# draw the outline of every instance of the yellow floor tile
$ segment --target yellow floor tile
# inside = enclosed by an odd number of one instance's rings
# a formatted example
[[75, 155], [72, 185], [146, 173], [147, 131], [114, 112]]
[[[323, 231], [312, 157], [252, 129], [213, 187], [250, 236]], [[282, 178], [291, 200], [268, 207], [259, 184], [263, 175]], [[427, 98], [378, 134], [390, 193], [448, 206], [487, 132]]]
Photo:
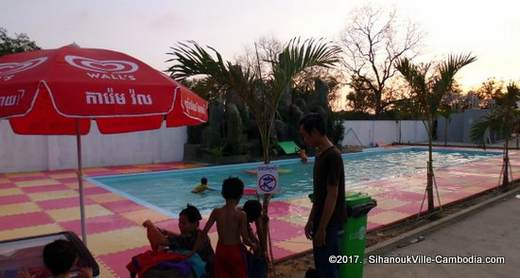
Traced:
[[27, 227], [8, 230], [0, 230], [0, 240], [4, 240], [20, 238], [25, 237], [41, 235], [46, 234], [60, 232], [64, 230], [57, 224], [45, 224], [47, 225], [42, 225]]
[[297, 253], [303, 252], [312, 249], [312, 245], [311, 241], [307, 239], [304, 235], [296, 237], [280, 242], [277, 242], [273, 244], [274, 246], [285, 249], [292, 252]]
[[[79, 207], [73, 207], [71, 208], [55, 209], [46, 211], [55, 221], [60, 222], [75, 220], [80, 220], [80, 211]], [[86, 218], [101, 216], [112, 215], [112, 212], [99, 205], [95, 204], [93, 205], [89, 205], [85, 206], [85, 210]]]
[[150, 209], [141, 209], [143, 210], [139, 210], [123, 213], [121, 215], [139, 225], [141, 225], [145, 220], [149, 219], [153, 222], [158, 222], [170, 219], [170, 217]]
[[[121, 229], [89, 235], [88, 242], [89, 250], [97, 256], [109, 254], [109, 253], [120, 252], [126, 250], [146, 246], [150, 246], [146, 236], [146, 230], [142, 227], [131, 227], [129, 228]], [[128, 262], [120, 262], [125, 264]]]
[[[71, 189], [78, 190], [79, 190], [79, 183], [77, 182], [74, 182], [70, 183], [65, 183], [66, 186]], [[84, 189], [88, 188], [95, 187], [95, 185], [85, 182], [83, 183], [83, 187]]]
[[54, 179], [61, 179], [72, 178], [76, 178], [77, 176], [78, 175], [74, 172], [70, 172], [70, 173], [51, 174], [47, 175], [50, 177]]
[[15, 195], [23, 194], [23, 191], [21, 189], [17, 188], [10, 188], [6, 189], [0, 189], [0, 197], [4, 196], [8, 196]]
[[127, 199], [123, 197], [113, 193], [106, 193], [102, 194], [97, 194], [87, 197], [90, 199], [98, 203], [103, 203], [117, 201], [121, 200], [125, 200]]
[[34, 201], [40, 201], [57, 199], [64, 198], [72, 197], [76, 197], [80, 194], [77, 191], [73, 190], [63, 190], [59, 191], [42, 192], [26, 194]]
[[369, 221], [373, 223], [383, 225], [391, 223], [409, 216], [406, 214], [394, 211], [386, 211], [384, 212], [378, 213], [369, 217]]
[[5, 205], [0, 205], [0, 216], [4, 216], [21, 214], [42, 211], [40, 207], [35, 203], [30, 202], [26, 202], [24, 203], [20, 203]]
[[144, 168], [129, 168], [131, 169], [126, 169], [118, 170], [118, 172], [123, 173], [137, 173], [149, 171], [148, 169]]
[[95, 168], [91, 168], [85, 169], [82, 171], [86, 173], [95, 172], [106, 171], [110, 169], [102, 167], [101, 167], [97, 167]]
[[111, 278], [117, 278], [117, 275], [107, 266], [101, 261], [102, 260], [97, 259], [96, 260], [98, 264], [100, 273], [99, 276], [99, 277], [106, 278], [104, 277]]
[[307, 223], [308, 218], [307, 216], [299, 215], [293, 215], [289, 214], [278, 218], [279, 219], [289, 222], [296, 225], [303, 226]]
[[34, 177], [38, 176], [45, 177], [45, 175], [41, 172], [24, 172], [22, 173], [10, 173], [4, 174], [8, 177]]
[[305, 197], [305, 198], [292, 199], [287, 201], [286, 202], [290, 204], [303, 207], [308, 207], [309, 209], [312, 205], [312, 204], [309, 199], [310, 198]]
[[27, 187], [38, 186], [51, 185], [60, 184], [60, 182], [54, 179], [33, 179], [35, 180], [23, 181], [15, 182], [16, 185], [20, 187]]

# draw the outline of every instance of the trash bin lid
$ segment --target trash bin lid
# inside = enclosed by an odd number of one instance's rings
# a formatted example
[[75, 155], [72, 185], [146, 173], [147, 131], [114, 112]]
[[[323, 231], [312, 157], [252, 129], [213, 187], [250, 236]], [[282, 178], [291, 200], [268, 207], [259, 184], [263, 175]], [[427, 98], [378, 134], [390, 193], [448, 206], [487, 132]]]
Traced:
[[362, 204], [370, 203], [372, 199], [369, 195], [364, 193], [358, 192], [348, 192], [346, 195], [346, 202], [347, 206], [352, 206]]

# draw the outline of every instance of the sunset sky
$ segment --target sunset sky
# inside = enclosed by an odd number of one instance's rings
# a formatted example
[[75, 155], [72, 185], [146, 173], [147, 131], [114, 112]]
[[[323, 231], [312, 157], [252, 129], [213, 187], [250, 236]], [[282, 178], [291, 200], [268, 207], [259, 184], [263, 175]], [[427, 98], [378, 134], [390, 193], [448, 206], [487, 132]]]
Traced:
[[[73, 0], [64, 1], [54, 0], [3, 0], [0, 12], [0, 26], [8, 29], [9, 33], [26, 33], [43, 48], [55, 48], [74, 42], [84, 47], [108, 48], [124, 52], [139, 58], [162, 71], [169, 66], [163, 62], [170, 57], [165, 54], [177, 41], [194, 40], [202, 44], [213, 46], [229, 59], [234, 58], [261, 36], [273, 36], [284, 42], [295, 36], [308, 37], [324, 37], [335, 41], [344, 27], [351, 9], [368, 1], [320, 0], [266, 0], [262, 1], [226, 0], [217, 1], [201, 0], [184, 1], [164, 0], [133, 1], [127, 0], [108, 1], [104, 0], [91, 0], [87, 1]], [[520, 31], [519, 2], [502, 0], [486, 1], [452, 0], [422, 1], [404, 0], [390, 1], [372, 1], [372, 3], [386, 7], [395, 7], [399, 15], [415, 21], [426, 34], [421, 52], [425, 55], [417, 58], [424, 60], [441, 58], [450, 53], [471, 52], [478, 57], [478, 61], [461, 71], [458, 79], [466, 89], [476, 86], [489, 77], [510, 80], [520, 80]]]

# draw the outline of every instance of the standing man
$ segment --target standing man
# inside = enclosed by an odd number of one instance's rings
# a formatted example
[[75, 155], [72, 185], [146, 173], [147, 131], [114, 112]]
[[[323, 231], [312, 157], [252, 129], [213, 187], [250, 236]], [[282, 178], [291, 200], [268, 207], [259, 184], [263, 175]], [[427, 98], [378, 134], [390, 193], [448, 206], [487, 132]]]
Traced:
[[324, 119], [320, 114], [313, 113], [305, 116], [299, 123], [299, 131], [306, 145], [317, 149], [313, 173], [313, 191], [314, 199], [311, 211], [305, 229], [306, 237], [313, 240], [313, 252], [316, 270], [318, 277], [334, 278], [339, 276], [339, 265], [329, 263], [329, 256], [334, 255], [339, 255], [339, 242], [343, 232], [343, 224], [346, 218], [344, 168], [341, 152], [333, 145], [326, 135], [326, 127]]

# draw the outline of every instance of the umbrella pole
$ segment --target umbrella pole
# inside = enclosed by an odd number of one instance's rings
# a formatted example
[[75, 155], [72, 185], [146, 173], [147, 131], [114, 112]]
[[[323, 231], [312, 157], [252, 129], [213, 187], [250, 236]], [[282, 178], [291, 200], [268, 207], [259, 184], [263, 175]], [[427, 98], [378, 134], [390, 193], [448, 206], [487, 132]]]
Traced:
[[84, 205], [83, 182], [82, 163], [81, 140], [79, 120], [76, 120], [76, 135], [78, 166], [78, 173], [77, 171], [79, 187], [80, 204], [81, 226], [81, 230], [83, 243], [87, 246], [87, 238], [86, 233], [85, 216]]

